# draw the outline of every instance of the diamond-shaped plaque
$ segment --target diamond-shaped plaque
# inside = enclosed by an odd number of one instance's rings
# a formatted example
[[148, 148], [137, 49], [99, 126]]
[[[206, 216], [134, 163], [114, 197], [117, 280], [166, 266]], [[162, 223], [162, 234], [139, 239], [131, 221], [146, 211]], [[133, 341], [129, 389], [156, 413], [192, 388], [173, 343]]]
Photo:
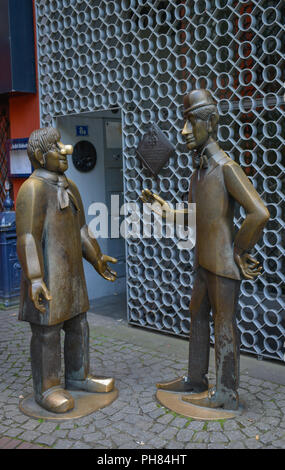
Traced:
[[143, 137], [136, 151], [139, 158], [152, 174], [153, 176], [157, 176], [160, 170], [165, 164], [167, 162], [174, 151], [174, 147], [167, 138], [158, 126], [154, 123], [152, 123], [147, 133]]

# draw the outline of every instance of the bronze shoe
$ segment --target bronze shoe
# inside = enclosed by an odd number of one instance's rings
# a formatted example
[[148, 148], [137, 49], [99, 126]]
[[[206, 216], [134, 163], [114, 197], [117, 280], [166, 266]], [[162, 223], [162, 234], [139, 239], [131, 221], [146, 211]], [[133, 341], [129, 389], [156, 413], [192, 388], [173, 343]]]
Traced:
[[162, 389], [168, 391], [184, 393], [189, 392], [196, 393], [200, 393], [205, 391], [208, 390], [208, 382], [206, 378], [202, 382], [198, 383], [195, 383], [190, 379], [186, 376], [182, 376], [175, 379], [171, 381], [159, 383], [155, 384], [158, 389]]
[[220, 393], [214, 389], [210, 389], [207, 397], [200, 398], [196, 398], [189, 396], [182, 396], [182, 400], [192, 404], [198, 406], [209, 408], [231, 410], [237, 410], [239, 406], [239, 400], [238, 393]]
[[70, 410], [74, 408], [74, 399], [66, 390], [59, 386], [56, 386], [49, 389], [42, 393], [40, 397], [35, 397], [36, 402], [42, 407], [49, 411], [53, 413], [65, 413]]
[[113, 378], [97, 377], [91, 376], [93, 375], [89, 375], [84, 379], [82, 380], [66, 379], [66, 388], [69, 390], [81, 390], [86, 391], [92, 393], [107, 393], [112, 391], [114, 387], [115, 382]]

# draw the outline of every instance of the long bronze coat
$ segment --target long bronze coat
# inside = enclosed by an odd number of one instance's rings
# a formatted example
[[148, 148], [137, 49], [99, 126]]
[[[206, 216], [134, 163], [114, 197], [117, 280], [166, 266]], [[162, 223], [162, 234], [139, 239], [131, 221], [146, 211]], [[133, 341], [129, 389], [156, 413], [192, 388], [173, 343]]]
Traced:
[[[251, 249], [257, 241], [259, 237], [264, 224], [259, 224], [255, 214], [265, 214], [266, 209], [261, 199], [253, 186], [243, 171], [221, 148], [217, 153], [211, 156], [208, 161], [208, 168], [200, 170], [196, 169], [191, 177], [189, 195], [189, 202], [196, 203], [196, 228], [195, 267], [200, 266], [217, 275], [237, 280], [241, 279], [240, 273], [234, 259], [234, 241], [239, 244], [239, 248], [247, 251]], [[239, 203], [244, 209], [247, 215], [237, 236], [234, 227], [234, 210], [235, 202]]]
[[[18, 242], [18, 254], [23, 270], [19, 319], [42, 325], [52, 325], [60, 323], [88, 310], [89, 304], [82, 260], [82, 244], [80, 231], [85, 223], [84, 211], [79, 193], [74, 183], [63, 176], [63, 180], [67, 183], [70, 194], [67, 200], [67, 207], [62, 209], [59, 204], [59, 188], [56, 174], [39, 168], [23, 184], [18, 194], [16, 208], [16, 222]], [[42, 313], [36, 309], [28, 293], [31, 279], [42, 278], [50, 292], [52, 298], [50, 302], [45, 301], [46, 312]]]

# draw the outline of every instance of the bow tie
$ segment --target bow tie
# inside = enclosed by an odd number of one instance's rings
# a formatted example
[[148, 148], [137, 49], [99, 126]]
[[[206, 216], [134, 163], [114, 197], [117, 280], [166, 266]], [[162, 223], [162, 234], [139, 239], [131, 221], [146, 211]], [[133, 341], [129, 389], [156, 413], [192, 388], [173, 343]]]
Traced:
[[67, 179], [65, 175], [59, 175], [55, 173], [50, 172], [44, 169], [36, 169], [33, 174], [33, 176], [37, 177], [55, 185], [57, 185], [57, 196], [59, 208], [62, 210], [68, 207], [71, 200], [76, 210], [79, 211], [80, 209], [77, 201], [75, 197], [69, 187]]
[[205, 154], [199, 155], [196, 154], [194, 157], [195, 165], [196, 168], [199, 169], [207, 169], [208, 167], [208, 159], [206, 155]]

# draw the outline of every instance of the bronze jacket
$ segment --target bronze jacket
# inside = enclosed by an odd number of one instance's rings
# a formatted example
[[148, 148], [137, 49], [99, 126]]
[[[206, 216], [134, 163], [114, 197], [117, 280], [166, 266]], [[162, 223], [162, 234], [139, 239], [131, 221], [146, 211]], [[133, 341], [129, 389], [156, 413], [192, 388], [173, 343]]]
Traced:
[[[67, 207], [61, 208], [59, 202], [57, 178], [56, 174], [39, 168], [24, 183], [21, 187], [17, 198], [16, 211], [17, 246], [19, 259], [23, 269], [19, 319], [42, 325], [52, 325], [62, 322], [88, 310], [89, 304], [83, 267], [82, 254], [81, 228], [85, 223], [84, 211], [79, 193], [74, 183], [64, 176], [62, 177], [68, 186], [69, 196], [65, 193], [67, 200]], [[36, 309], [28, 294], [30, 279], [42, 278], [51, 294], [52, 298], [49, 302], [45, 301], [46, 312], [42, 313]]]
[[[242, 252], [250, 250], [257, 241], [268, 216], [267, 210], [255, 189], [243, 171], [221, 148], [216, 154], [211, 156], [208, 161], [208, 169], [196, 169], [191, 178], [189, 196], [189, 202], [196, 203], [196, 229], [195, 266], [196, 269], [199, 265], [213, 273], [221, 276], [237, 280], [241, 279], [240, 271], [234, 259], [234, 250], [235, 246]], [[233, 220], [235, 201], [243, 207], [247, 215], [239, 230], [235, 231]]]

